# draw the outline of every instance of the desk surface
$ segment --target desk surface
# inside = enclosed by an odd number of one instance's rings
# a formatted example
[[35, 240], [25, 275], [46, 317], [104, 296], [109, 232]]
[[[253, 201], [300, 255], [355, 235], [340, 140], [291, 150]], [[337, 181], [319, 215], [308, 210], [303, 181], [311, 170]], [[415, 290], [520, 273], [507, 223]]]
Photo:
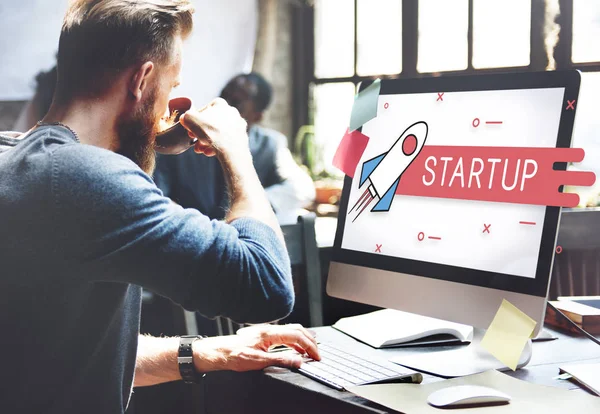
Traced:
[[[255, 412], [268, 413], [338, 413], [382, 413], [395, 412], [349, 393], [337, 391], [292, 371], [286, 369], [272, 367], [263, 372], [239, 373], [222, 372], [215, 375], [208, 382], [206, 388], [206, 407], [208, 413], [251, 413]], [[554, 379], [559, 373], [559, 366], [568, 362], [600, 362], [600, 347], [586, 338], [550, 331], [560, 339], [551, 341], [534, 343], [532, 358], [528, 366], [515, 372], [508, 371], [508, 375], [538, 384], [582, 391], [574, 382]], [[323, 342], [334, 342], [347, 349], [352, 350], [363, 356], [371, 355], [380, 358], [389, 358], [401, 354], [432, 352], [450, 347], [404, 348], [377, 350], [356, 341], [330, 327], [315, 328], [318, 339]], [[424, 374], [424, 383], [444, 380], [435, 376]]]

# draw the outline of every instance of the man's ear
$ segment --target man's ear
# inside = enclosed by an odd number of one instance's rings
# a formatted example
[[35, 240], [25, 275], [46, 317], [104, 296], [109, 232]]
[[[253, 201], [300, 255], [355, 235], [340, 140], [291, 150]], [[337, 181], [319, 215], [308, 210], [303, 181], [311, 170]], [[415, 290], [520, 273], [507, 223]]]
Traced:
[[149, 84], [149, 78], [154, 69], [154, 65], [152, 61], [147, 61], [137, 68], [137, 69], [132, 75], [130, 79], [129, 86], [129, 90], [134, 97], [137, 102], [141, 101], [143, 93]]

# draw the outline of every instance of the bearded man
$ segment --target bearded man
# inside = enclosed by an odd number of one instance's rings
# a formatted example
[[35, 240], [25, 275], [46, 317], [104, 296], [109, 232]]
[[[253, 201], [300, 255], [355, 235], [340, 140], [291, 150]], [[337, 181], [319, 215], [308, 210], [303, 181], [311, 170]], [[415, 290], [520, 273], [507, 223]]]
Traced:
[[138, 336], [142, 286], [212, 318], [220, 314], [241, 322], [263, 322], [282, 318], [292, 310], [294, 299], [290, 269], [282, 234], [254, 169], [248, 145], [245, 122], [236, 110], [218, 98], [202, 109], [187, 112], [180, 120], [191, 136], [199, 138], [194, 151], [219, 158], [231, 191], [232, 204], [224, 221], [212, 221], [195, 210], [181, 208], [162, 196], [150, 177], [154, 164], [154, 143], [159, 121], [166, 111], [170, 92], [179, 82], [183, 42], [192, 29], [192, 8], [187, 0], [78, 0], [71, 2], [63, 23], [59, 45], [56, 93], [48, 114], [9, 150], [0, 153], [0, 214], [2, 218], [0, 244], [0, 323], [3, 335], [0, 345], [5, 380], [0, 388], [0, 412], [91, 413], [124, 413], [133, 387], [183, 379], [191, 382], [209, 371], [229, 369], [240, 371], [275, 365], [298, 367], [302, 361], [299, 355], [266, 352], [274, 344], [285, 344], [318, 360], [319, 356], [314, 338], [301, 326], [275, 326], [252, 329], [245, 334], [212, 338], [155, 338]]

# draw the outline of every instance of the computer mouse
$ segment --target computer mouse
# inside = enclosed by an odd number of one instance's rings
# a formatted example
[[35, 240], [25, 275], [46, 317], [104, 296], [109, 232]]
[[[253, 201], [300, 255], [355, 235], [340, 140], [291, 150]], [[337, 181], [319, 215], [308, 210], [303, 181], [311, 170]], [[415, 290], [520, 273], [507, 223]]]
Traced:
[[512, 399], [509, 395], [489, 387], [470, 385], [461, 385], [457, 386], [452, 386], [437, 390], [429, 395], [427, 400], [430, 405], [440, 408], [444, 408], [457, 406], [480, 405], [496, 405], [508, 403]]

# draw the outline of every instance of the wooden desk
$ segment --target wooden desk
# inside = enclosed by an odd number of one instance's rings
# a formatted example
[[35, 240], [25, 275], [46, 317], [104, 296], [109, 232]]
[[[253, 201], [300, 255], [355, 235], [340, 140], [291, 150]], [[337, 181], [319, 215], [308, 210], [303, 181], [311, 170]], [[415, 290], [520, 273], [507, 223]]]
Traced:
[[[349, 393], [337, 391], [292, 371], [281, 368], [269, 368], [263, 372], [239, 373], [224, 372], [212, 374], [208, 379], [205, 389], [205, 413], [283, 413], [287, 414], [326, 413], [384, 413], [395, 412]], [[552, 341], [534, 343], [532, 359], [528, 366], [515, 372], [507, 372], [510, 376], [539, 384], [582, 391], [574, 382], [552, 379], [559, 374], [559, 366], [567, 362], [600, 362], [600, 347], [586, 338], [567, 335], [549, 330], [560, 339]], [[329, 327], [315, 328], [320, 342], [334, 342], [363, 356], [374, 355], [380, 358], [388, 358], [403, 353], [419, 353], [445, 349], [449, 347], [376, 350], [353, 339]], [[424, 375], [424, 382], [440, 381], [444, 379], [429, 375]]]

